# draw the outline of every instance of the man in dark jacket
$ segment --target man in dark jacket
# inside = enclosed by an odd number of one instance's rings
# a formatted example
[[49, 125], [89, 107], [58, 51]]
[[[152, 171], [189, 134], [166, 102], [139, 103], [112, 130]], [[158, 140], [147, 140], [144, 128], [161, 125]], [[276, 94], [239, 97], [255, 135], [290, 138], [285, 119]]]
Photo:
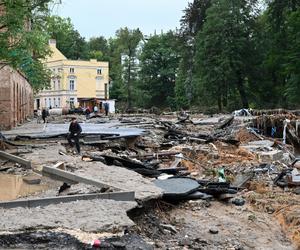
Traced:
[[109, 105], [106, 101], [106, 103], [104, 103], [105, 115], [108, 116], [109, 109]]
[[45, 108], [42, 110], [42, 118], [44, 122], [45, 124], [46, 122], [47, 112]]
[[75, 117], [73, 117], [70, 124], [69, 129], [69, 133], [67, 137], [69, 144], [72, 148], [74, 145], [72, 141], [73, 140], [74, 140], [76, 148], [78, 153], [80, 153], [80, 149], [79, 138], [82, 131], [82, 129], [77, 120]]

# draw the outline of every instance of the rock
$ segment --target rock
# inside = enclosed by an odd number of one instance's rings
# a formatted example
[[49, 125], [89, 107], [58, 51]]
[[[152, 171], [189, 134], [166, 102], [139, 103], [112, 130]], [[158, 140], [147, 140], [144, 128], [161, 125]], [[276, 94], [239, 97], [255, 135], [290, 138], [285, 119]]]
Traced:
[[169, 224], [160, 224], [160, 226], [169, 231], [174, 232], [172, 233], [177, 233], [178, 232], [175, 227]]
[[248, 220], [254, 221], [256, 218], [255, 214], [249, 214], [248, 216]]
[[219, 233], [218, 229], [214, 228], [210, 228], [209, 231], [211, 234], [218, 234]]
[[180, 246], [191, 246], [192, 245], [192, 241], [188, 238], [184, 238], [180, 240], [179, 243]]
[[232, 200], [232, 204], [233, 204], [237, 206], [243, 206], [245, 204], [245, 200], [241, 198], [236, 198]]
[[295, 190], [293, 191], [295, 194], [300, 195], [300, 188], [295, 188], [297, 189], [293, 189]]
[[118, 248], [125, 248], [126, 246], [126, 244], [122, 242], [118, 241], [110, 243], [115, 247]]
[[36, 184], [40, 184], [41, 180], [42, 179], [38, 176], [25, 176], [27, 177], [23, 177], [23, 181], [27, 183], [28, 184], [32, 185]]

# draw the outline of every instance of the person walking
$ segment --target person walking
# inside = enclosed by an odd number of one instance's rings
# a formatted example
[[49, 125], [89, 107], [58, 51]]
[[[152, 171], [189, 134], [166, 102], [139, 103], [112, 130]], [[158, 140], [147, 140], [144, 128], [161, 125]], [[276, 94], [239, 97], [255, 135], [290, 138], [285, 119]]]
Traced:
[[90, 118], [90, 114], [91, 112], [89, 106], [88, 106], [85, 111], [86, 117], [86, 119], [89, 119]]
[[37, 113], [37, 123], [41, 123], [42, 112], [40, 108], [38, 108]]
[[45, 108], [43, 108], [42, 113], [42, 118], [44, 122], [45, 124], [46, 122], [47, 112]]
[[94, 107], [94, 110], [95, 116], [98, 112], [98, 108], [96, 104]]
[[106, 103], [104, 103], [105, 115], [108, 116], [109, 109], [109, 105], [106, 101]]
[[79, 138], [82, 131], [82, 129], [78, 122], [77, 121], [76, 117], [73, 117], [71, 120], [71, 122], [69, 128], [69, 133], [67, 137], [68, 142], [71, 147], [75, 146], [74, 145], [72, 141], [72, 139], [75, 143], [75, 144], [78, 154], [80, 154], [80, 149]]

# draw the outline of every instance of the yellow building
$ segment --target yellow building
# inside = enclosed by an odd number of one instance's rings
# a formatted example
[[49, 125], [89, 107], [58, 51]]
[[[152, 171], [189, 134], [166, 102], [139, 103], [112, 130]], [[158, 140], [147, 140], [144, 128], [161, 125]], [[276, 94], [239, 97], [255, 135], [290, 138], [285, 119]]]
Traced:
[[77, 60], [68, 60], [56, 47], [56, 40], [50, 40], [49, 42], [52, 53], [50, 57], [46, 61], [46, 65], [52, 72], [51, 87], [43, 90], [35, 97], [35, 108], [62, 108], [85, 107], [89, 106], [91, 109], [95, 104], [100, 108], [102, 108], [102, 102], [105, 101], [109, 98], [109, 62], [100, 62], [94, 59], [89, 61]]

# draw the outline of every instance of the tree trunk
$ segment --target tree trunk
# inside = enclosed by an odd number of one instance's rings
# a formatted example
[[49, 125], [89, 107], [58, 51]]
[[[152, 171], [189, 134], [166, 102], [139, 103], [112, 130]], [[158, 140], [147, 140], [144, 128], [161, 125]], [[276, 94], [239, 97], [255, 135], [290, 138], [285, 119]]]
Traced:
[[241, 103], [242, 101], [243, 108], [249, 108], [249, 105], [247, 96], [245, 88], [243, 81], [243, 78], [242, 78], [240, 73], [238, 73], [238, 77], [237, 86], [241, 99]]
[[131, 58], [129, 55], [128, 69], [127, 84], [127, 109], [131, 109], [132, 105], [131, 100]]
[[218, 108], [221, 113], [222, 110], [222, 103], [221, 96], [218, 96]]

